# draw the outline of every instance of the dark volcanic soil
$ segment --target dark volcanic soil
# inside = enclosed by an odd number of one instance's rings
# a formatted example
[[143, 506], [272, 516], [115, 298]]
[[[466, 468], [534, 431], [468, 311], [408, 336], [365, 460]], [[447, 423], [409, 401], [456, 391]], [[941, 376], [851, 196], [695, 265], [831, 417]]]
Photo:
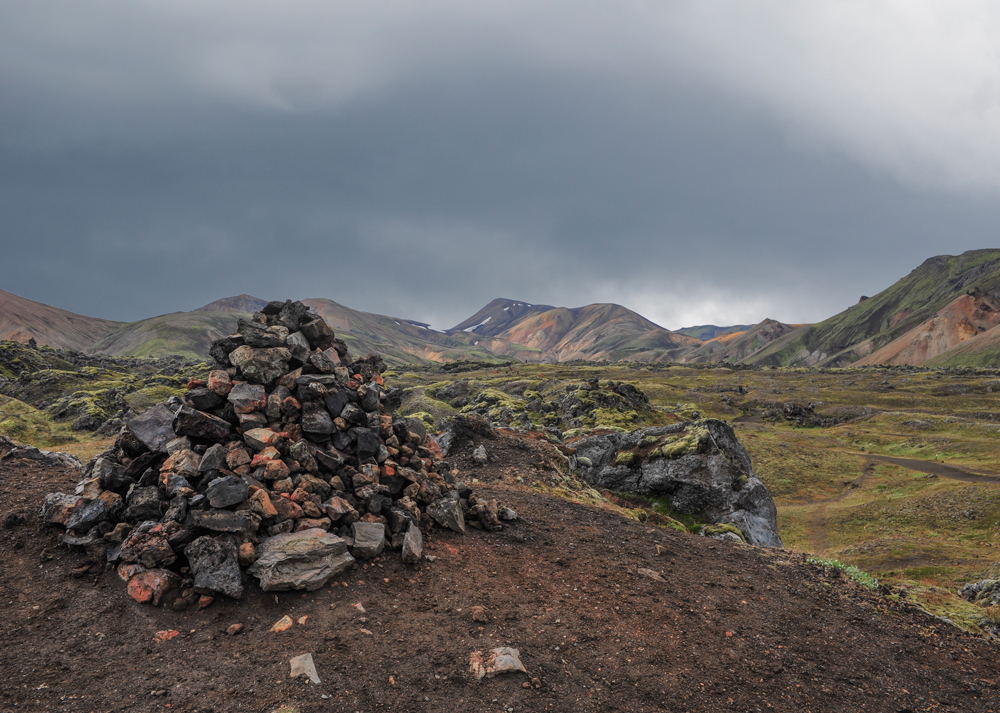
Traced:
[[[915, 612], [900, 608], [841, 578], [822, 575], [791, 553], [751, 548], [649, 527], [608, 512], [528, 492], [512, 483], [518, 473], [532, 483], [533, 467], [553, 458], [547, 445], [504, 435], [483, 442], [498, 462], [476, 469], [466, 457], [473, 444], [452, 460], [480, 488], [511, 504], [523, 518], [500, 532], [433, 533], [427, 550], [437, 558], [416, 568], [404, 566], [395, 553], [358, 567], [329, 587], [314, 593], [264, 594], [252, 584], [241, 602], [218, 600], [204, 611], [180, 613], [133, 603], [116, 573], [87, 565], [86, 556], [59, 544], [59, 532], [42, 528], [35, 515], [46, 492], [72, 489], [74, 474], [0, 462], [0, 523], [11, 513], [22, 513], [27, 521], [0, 530], [0, 711], [246, 711], [268, 713], [287, 703], [304, 713], [315, 711], [994, 711], [1000, 709], [1000, 665], [995, 647]], [[469, 653], [501, 645], [516, 646], [529, 673], [474, 681], [468, 672]], [[289, 679], [289, 657], [312, 652], [322, 684]], [[283, 615], [309, 618], [282, 634], [268, 631]], [[178, 637], [156, 644], [155, 631], [178, 629]], [[473, 621], [473, 606], [484, 606], [488, 622]], [[245, 625], [241, 636], [224, 633], [233, 622]]]

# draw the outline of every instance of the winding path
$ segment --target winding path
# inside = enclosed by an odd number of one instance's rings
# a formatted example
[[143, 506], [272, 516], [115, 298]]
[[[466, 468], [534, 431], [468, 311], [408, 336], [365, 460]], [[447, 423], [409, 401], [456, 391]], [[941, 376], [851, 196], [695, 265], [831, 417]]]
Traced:
[[846, 454], [865, 459], [862, 475], [850, 484], [846, 490], [835, 498], [824, 500], [814, 501], [815, 509], [807, 518], [806, 526], [812, 546], [817, 554], [825, 554], [829, 547], [828, 524], [826, 514], [828, 505], [842, 500], [849, 495], [851, 491], [860, 487], [873, 474], [876, 463], [887, 463], [935, 476], [964, 482], [987, 483], [1000, 485], [1000, 474], [973, 473], [939, 461], [901, 458], [873, 454], [845, 451]]

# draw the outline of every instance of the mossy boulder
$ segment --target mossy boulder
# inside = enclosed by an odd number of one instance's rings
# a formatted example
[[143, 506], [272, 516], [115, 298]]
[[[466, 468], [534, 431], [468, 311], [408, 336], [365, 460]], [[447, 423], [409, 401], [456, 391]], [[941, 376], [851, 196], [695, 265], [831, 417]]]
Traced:
[[679, 513], [696, 515], [713, 525], [733, 525], [748, 543], [771, 547], [783, 547], [777, 528], [775, 505], [766, 487], [752, 470], [749, 456], [728, 424], [713, 419], [620, 433], [611, 433], [594, 436], [574, 443], [580, 475], [591, 485], [608, 490], [669, 499], [671, 507]]

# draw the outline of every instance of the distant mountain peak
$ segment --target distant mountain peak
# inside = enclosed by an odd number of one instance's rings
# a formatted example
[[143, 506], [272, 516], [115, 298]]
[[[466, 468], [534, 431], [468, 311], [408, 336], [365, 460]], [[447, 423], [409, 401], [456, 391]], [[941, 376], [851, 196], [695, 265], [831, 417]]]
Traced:
[[234, 313], [251, 314], [260, 310], [268, 301], [246, 294], [238, 295], [219, 299], [192, 311], [197, 312], [230, 313]]
[[496, 298], [470, 317], [447, 331], [450, 334], [458, 332], [468, 332], [489, 337], [501, 333], [507, 326], [529, 314], [545, 312], [556, 308], [549, 305], [542, 305], [504, 298]]

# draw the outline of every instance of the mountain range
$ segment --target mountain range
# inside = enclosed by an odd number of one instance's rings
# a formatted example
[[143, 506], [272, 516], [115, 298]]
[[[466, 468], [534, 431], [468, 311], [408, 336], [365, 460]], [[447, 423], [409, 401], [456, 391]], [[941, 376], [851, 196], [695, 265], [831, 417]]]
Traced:
[[[416, 321], [359, 311], [324, 298], [302, 299], [310, 308], [324, 317], [356, 354], [379, 353], [395, 364], [462, 360], [558, 362], [576, 360], [622, 360], [699, 363], [719, 362], [782, 366], [834, 366], [882, 364], [1000, 366], [1000, 250], [974, 250], [958, 256], [934, 256], [887, 289], [813, 325], [795, 325], [767, 319], [755, 325], [702, 325], [671, 331], [620, 305], [605, 303], [569, 308], [498, 298], [452, 328], [440, 331]], [[212, 341], [233, 331], [238, 317], [251, 314], [267, 303], [264, 299], [245, 294], [219, 299], [193, 311], [171, 313], [133, 322], [119, 322], [75, 314], [0, 290], [0, 337], [93, 354], [142, 357], [174, 354], [195, 359], [205, 359]]]

